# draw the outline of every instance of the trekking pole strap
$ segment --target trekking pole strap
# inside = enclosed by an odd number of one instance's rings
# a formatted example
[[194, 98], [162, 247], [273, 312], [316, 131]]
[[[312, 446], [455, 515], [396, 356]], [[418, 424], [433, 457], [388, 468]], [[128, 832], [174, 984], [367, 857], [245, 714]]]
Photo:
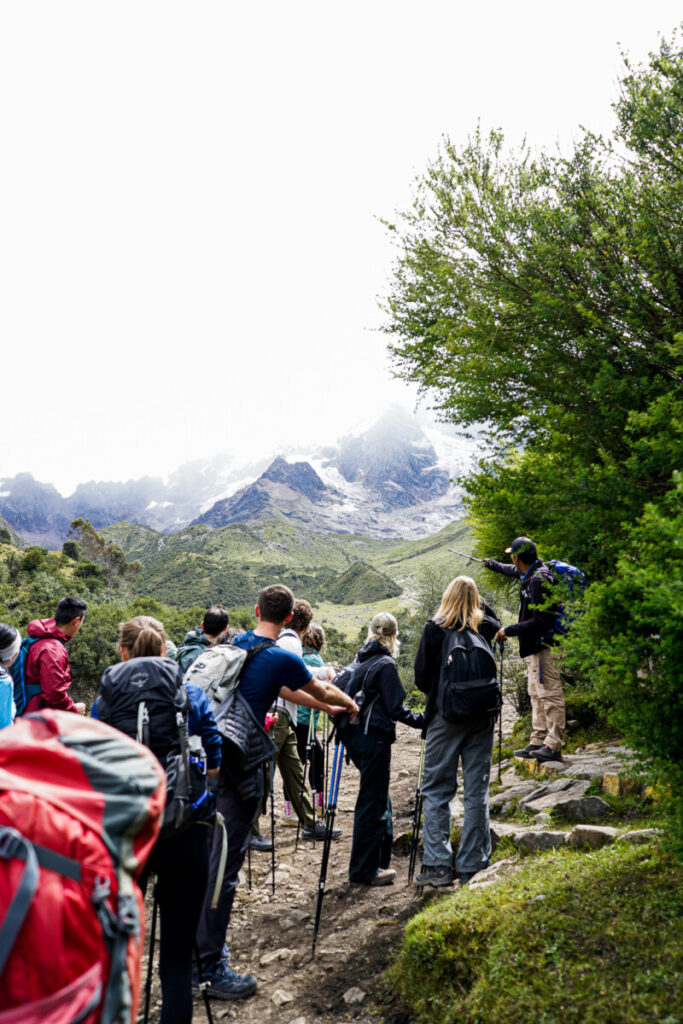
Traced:
[[211, 902], [211, 909], [216, 909], [218, 902], [223, 881], [228, 852], [228, 836], [224, 817], [220, 812], [216, 812], [216, 823], [215, 827], [222, 829], [222, 846], [215, 886], [214, 887]]
[[39, 873], [38, 859], [31, 843], [13, 828], [2, 826], [0, 830], [0, 857], [8, 860], [19, 859], [26, 863], [19, 885], [7, 910], [0, 929], [0, 975], [3, 970], [29, 910], [38, 885]]

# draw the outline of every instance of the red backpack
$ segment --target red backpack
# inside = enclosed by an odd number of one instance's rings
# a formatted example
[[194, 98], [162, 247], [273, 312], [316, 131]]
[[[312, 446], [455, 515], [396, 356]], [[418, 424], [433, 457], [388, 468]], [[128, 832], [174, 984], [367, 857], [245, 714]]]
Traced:
[[166, 776], [152, 752], [105, 724], [69, 712], [45, 710], [18, 720], [0, 733], [0, 1024], [135, 1024], [140, 984], [140, 956], [145, 931], [142, 895], [133, 880], [140, 872], [156, 839], [165, 802]]

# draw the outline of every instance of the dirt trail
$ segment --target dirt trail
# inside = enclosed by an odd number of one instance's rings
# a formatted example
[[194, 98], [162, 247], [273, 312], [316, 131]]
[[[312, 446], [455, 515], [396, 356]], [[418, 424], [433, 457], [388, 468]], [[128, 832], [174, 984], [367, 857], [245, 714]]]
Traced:
[[[232, 949], [231, 964], [236, 971], [256, 975], [260, 986], [252, 998], [235, 1002], [211, 1001], [215, 1021], [235, 1018], [246, 1024], [318, 1024], [376, 1023], [379, 1011], [374, 1003], [384, 969], [400, 939], [404, 923], [434, 896], [434, 889], [418, 895], [414, 885], [407, 884], [409, 844], [405, 834], [411, 829], [420, 744], [420, 732], [398, 725], [398, 738], [392, 749], [391, 795], [394, 827], [394, 852], [392, 865], [398, 872], [393, 885], [379, 888], [350, 886], [347, 876], [359, 775], [353, 766], [344, 764], [335, 823], [344, 832], [332, 845], [315, 961], [311, 952], [322, 844], [301, 841], [295, 850], [296, 829], [284, 823], [279, 776], [276, 772], [276, 892], [271, 894], [271, 854], [252, 853], [252, 890], [248, 889], [246, 863], [234, 907], [228, 938]], [[347, 1004], [343, 996], [355, 987], [365, 994], [360, 1002]], [[193, 1020], [202, 1024], [207, 1020], [202, 1001], [196, 1001]], [[156, 982], [154, 1020], [158, 1020], [160, 990]]]

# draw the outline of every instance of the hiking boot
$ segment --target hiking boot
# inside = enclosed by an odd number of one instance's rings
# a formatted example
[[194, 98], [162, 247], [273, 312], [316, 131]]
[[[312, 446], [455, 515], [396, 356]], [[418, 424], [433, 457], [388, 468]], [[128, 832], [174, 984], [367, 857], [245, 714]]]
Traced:
[[558, 761], [562, 760], [560, 752], [553, 749], [544, 744], [531, 755], [539, 762]]
[[458, 875], [458, 879], [460, 886], [466, 886], [474, 876], [475, 872], [459, 872]]
[[273, 849], [273, 845], [271, 841], [260, 834], [256, 834], [251, 836], [249, 843], [249, 848], [252, 850], [262, 852], [271, 852]]
[[534, 756], [534, 752], [541, 749], [541, 745], [536, 745], [530, 743], [524, 748], [513, 751], [513, 755], [517, 757], [530, 758]]
[[389, 868], [383, 869], [379, 868], [376, 874], [369, 884], [372, 886], [383, 886], [392, 884], [396, 876], [396, 870]]
[[[304, 825], [301, 833], [303, 840], [321, 840], [325, 839], [328, 833], [328, 829], [323, 821], [318, 821], [313, 825]], [[335, 840], [339, 839], [342, 833], [340, 828], [331, 828], [331, 839]]]
[[421, 872], [415, 878], [415, 885], [420, 886], [429, 885], [434, 887], [447, 886], [453, 884], [454, 878], [454, 874], [452, 868], [446, 865], [428, 866], [423, 864]]
[[211, 972], [206, 971], [206, 980], [208, 984], [206, 991], [209, 997], [226, 1000], [237, 1000], [249, 997], [255, 993], [257, 986], [256, 978], [247, 974], [243, 975], [236, 973], [222, 959]]

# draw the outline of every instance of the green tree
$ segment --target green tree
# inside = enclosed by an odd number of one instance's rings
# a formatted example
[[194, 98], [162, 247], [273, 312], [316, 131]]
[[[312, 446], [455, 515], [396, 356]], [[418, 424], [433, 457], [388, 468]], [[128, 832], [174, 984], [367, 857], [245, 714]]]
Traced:
[[596, 688], [596, 697], [610, 703], [612, 716], [669, 788], [683, 826], [681, 678], [672, 652], [681, 647], [677, 620], [681, 615], [677, 532], [681, 527], [678, 469], [683, 465], [683, 55], [676, 33], [640, 68], [626, 61], [612, 142], [585, 133], [568, 156], [506, 151], [501, 133], [476, 134], [463, 149], [446, 140], [437, 158], [417, 182], [413, 207], [388, 226], [399, 248], [392, 286], [384, 305], [396, 372], [428, 393], [444, 418], [486, 433], [490, 451], [465, 480], [470, 521], [479, 554], [498, 556], [515, 534], [533, 535], [544, 557], [564, 557], [586, 569], [592, 582], [584, 613], [565, 644], [569, 660]]

